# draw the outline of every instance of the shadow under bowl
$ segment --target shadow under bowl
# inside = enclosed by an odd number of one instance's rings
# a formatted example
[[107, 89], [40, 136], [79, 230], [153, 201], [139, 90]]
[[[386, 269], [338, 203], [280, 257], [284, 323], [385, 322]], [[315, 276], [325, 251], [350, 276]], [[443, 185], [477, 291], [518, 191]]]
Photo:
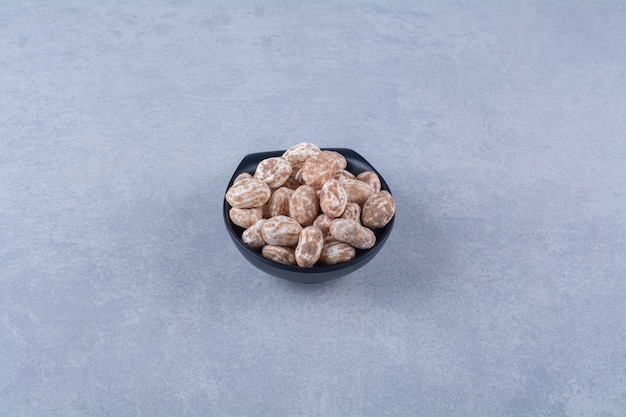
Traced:
[[[224, 197], [223, 208], [223, 216], [225, 224], [230, 236], [239, 252], [254, 266], [264, 272], [278, 278], [301, 283], [320, 283], [343, 277], [357, 270], [362, 267], [375, 257], [385, 244], [393, 227], [395, 216], [382, 228], [373, 230], [376, 236], [376, 244], [368, 250], [357, 250], [356, 256], [352, 260], [334, 265], [322, 266], [317, 265], [311, 268], [305, 268], [281, 264], [270, 260], [262, 256], [260, 251], [249, 248], [241, 239], [244, 229], [234, 224], [229, 217], [229, 211], [231, 207]], [[325, 148], [322, 150], [329, 150], [338, 152], [344, 156], [347, 162], [347, 170], [356, 175], [365, 171], [373, 171], [379, 176], [381, 184], [381, 190], [386, 190], [392, 193], [384, 179], [369, 162], [355, 151], [345, 148]], [[250, 174], [254, 173], [259, 162], [267, 158], [280, 156], [286, 151], [281, 150], [248, 154], [243, 158], [230, 180], [227, 189], [231, 186], [236, 177], [240, 174], [245, 172]]]

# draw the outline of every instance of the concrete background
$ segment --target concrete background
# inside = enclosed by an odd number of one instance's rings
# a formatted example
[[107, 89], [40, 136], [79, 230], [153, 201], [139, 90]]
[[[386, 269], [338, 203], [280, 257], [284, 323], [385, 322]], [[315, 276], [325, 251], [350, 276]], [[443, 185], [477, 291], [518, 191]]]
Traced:
[[[622, 1], [310, 1], [0, 1], [0, 416], [626, 416], [626, 3]], [[279, 149], [307, 140], [324, 147], [349, 147], [362, 154], [384, 175], [396, 197], [398, 209], [395, 231], [377, 258], [353, 275], [324, 285], [297, 285], [262, 274], [243, 261], [225, 233], [220, 208], [227, 181], [244, 154]]]

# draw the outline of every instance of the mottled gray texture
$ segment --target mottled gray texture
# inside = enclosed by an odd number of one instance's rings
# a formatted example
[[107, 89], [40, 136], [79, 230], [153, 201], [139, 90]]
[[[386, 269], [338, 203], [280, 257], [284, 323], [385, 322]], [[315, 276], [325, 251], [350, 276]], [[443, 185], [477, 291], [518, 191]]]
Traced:
[[[626, 416], [626, 3], [622, 1], [321, 1], [302, 3], [282, 1], [0, 1], [0, 416]], [[307, 139], [321, 146], [353, 148], [380, 169], [395, 195], [398, 209], [396, 227], [379, 257], [353, 275], [324, 285], [298, 285], [263, 275], [244, 262], [228, 238], [221, 217], [222, 197], [231, 172], [246, 153], [284, 148]]]

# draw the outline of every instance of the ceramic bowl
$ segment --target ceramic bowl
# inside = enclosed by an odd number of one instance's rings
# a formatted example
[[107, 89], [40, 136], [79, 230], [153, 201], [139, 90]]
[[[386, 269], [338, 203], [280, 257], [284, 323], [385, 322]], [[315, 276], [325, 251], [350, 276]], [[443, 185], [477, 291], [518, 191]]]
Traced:
[[[346, 276], [364, 266], [375, 257], [385, 244], [394, 225], [395, 217], [385, 226], [374, 231], [376, 238], [376, 244], [368, 250], [357, 250], [357, 254], [352, 260], [338, 264], [326, 266], [315, 266], [311, 268], [304, 268], [296, 266], [289, 266], [275, 262], [263, 257], [259, 250], [254, 250], [245, 245], [241, 239], [244, 229], [236, 225], [230, 220], [228, 212], [231, 207], [224, 198], [223, 207], [223, 218], [229, 234], [235, 246], [245, 259], [261, 271], [278, 278], [301, 283], [320, 283]], [[381, 184], [381, 190], [386, 190], [391, 193], [387, 184], [378, 171], [364, 158], [355, 151], [345, 148], [323, 148], [341, 153], [347, 161], [347, 170], [356, 175], [364, 171], [373, 171], [378, 174]], [[281, 156], [285, 151], [279, 150], [249, 154], [244, 157], [234, 172], [226, 188], [230, 187], [237, 176], [245, 171], [253, 175], [260, 160], [272, 157]]]

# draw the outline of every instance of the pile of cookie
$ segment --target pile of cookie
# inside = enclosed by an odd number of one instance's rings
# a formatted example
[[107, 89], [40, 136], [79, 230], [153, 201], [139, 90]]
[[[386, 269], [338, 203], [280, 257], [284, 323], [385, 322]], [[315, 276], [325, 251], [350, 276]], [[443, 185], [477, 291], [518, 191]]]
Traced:
[[283, 264], [309, 268], [318, 265], [331, 265], [348, 261], [355, 257], [358, 250], [370, 249], [376, 242], [376, 236], [373, 230], [384, 227], [395, 215], [395, 201], [389, 192], [381, 189], [381, 180], [374, 171], [365, 171], [356, 175], [346, 170], [347, 162], [344, 156], [335, 151], [323, 150], [308, 141], [289, 147], [281, 157], [270, 157], [259, 162], [253, 175], [248, 173], [243, 173], [236, 177], [226, 193], [226, 201], [230, 205], [229, 216], [232, 222], [245, 230], [242, 234], [242, 241], [252, 249], [259, 250], [264, 257]]

